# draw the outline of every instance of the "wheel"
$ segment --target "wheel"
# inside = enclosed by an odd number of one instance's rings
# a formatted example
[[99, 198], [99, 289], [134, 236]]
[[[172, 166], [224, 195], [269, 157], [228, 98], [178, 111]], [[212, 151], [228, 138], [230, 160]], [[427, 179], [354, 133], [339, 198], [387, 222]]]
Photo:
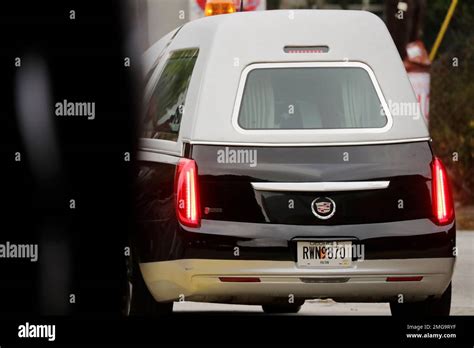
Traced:
[[445, 291], [440, 298], [430, 298], [423, 301], [410, 303], [406, 303], [390, 302], [390, 307], [392, 316], [401, 316], [405, 317], [412, 316], [447, 316], [450, 314], [451, 300], [452, 287], [451, 282]]
[[286, 303], [268, 304], [262, 305], [262, 308], [265, 313], [272, 314], [294, 313], [298, 313], [300, 311], [301, 307], [304, 303], [304, 301], [297, 301], [299, 302], [291, 303]]
[[171, 315], [173, 311], [173, 306], [174, 302], [161, 303], [156, 301], [151, 294], [148, 289], [143, 278], [137, 261], [131, 256], [127, 261], [127, 273], [129, 281], [127, 296], [124, 307], [124, 314], [131, 316], [142, 316], [165, 317]]

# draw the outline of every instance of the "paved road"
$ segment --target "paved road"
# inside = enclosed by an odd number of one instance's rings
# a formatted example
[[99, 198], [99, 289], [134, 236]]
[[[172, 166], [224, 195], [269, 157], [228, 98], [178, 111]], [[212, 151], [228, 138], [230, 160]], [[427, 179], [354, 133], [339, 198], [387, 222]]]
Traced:
[[[458, 231], [457, 242], [459, 252], [453, 281], [452, 315], [474, 315], [474, 231]], [[364, 303], [337, 303], [331, 300], [312, 300], [305, 303], [298, 315], [390, 315], [389, 305], [385, 303], [368, 304]], [[175, 303], [175, 312], [181, 312], [212, 313], [227, 314], [262, 313], [261, 306], [255, 306], [218, 304], [211, 304], [191, 302], [186, 302], [182, 303]]]

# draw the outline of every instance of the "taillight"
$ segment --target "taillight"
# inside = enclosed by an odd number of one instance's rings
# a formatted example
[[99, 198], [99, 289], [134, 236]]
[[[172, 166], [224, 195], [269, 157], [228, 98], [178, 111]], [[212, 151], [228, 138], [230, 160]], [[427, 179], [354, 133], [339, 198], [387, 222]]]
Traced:
[[452, 197], [449, 186], [447, 174], [446, 170], [440, 159], [435, 157], [431, 163], [432, 179], [432, 203], [434, 219], [436, 223], [441, 225], [450, 223], [454, 218], [454, 209]]
[[401, 277], [387, 277], [386, 280], [388, 282], [400, 282], [417, 281], [421, 281], [423, 278], [423, 276], [403, 276]]
[[200, 205], [198, 184], [197, 175], [197, 167], [195, 161], [190, 159], [184, 159], [184, 158], [179, 161], [177, 168], [175, 180], [176, 208], [177, 216], [180, 223], [186, 226], [193, 227], [200, 227]]
[[222, 282], [241, 282], [248, 283], [248, 282], [252, 283], [256, 282], [260, 282], [260, 278], [256, 277], [219, 277], [219, 280]]

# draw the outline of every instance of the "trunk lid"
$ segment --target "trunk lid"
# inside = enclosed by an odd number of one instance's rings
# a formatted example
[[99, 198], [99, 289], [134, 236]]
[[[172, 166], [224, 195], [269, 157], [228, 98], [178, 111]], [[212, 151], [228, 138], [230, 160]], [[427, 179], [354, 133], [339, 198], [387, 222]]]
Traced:
[[297, 147], [293, 146], [270, 147], [258, 146], [192, 145], [191, 156], [196, 162], [198, 168], [202, 218], [213, 220], [296, 225], [337, 225], [375, 223], [425, 218], [431, 217], [431, 170], [432, 153], [428, 141], [407, 143], [366, 145]]

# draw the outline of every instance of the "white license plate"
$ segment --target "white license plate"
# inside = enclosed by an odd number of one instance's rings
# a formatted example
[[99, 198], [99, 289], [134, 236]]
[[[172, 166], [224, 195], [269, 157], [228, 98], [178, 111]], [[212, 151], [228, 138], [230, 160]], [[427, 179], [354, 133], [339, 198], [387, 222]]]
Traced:
[[350, 267], [352, 263], [352, 242], [345, 241], [343, 242], [323, 242], [297, 241], [297, 265], [300, 267]]

